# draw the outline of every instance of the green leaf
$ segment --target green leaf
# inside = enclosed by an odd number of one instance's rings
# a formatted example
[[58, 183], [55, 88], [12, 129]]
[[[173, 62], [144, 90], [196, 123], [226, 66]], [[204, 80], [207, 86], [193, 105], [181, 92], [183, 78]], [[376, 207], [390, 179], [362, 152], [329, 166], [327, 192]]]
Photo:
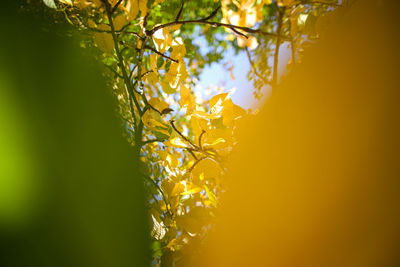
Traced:
[[158, 241], [154, 241], [152, 244], [152, 250], [153, 258], [157, 258], [161, 257], [163, 253], [162, 254], [162, 250], [161, 243]]
[[55, 0], [43, 0], [44, 4], [48, 6], [50, 8], [57, 9], [57, 7], [54, 1]]
[[157, 68], [159, 69], [163, 66], [164, 62], [163, 58], [161, 56], [159, 59], [158, 57], [157, 64]]
[[[155, 135], [157, 139], [164, 141], [169, 139], [170, 136], [166, 135], [165, 132], [166, 131], [160, 132], [156, 130], [154, 132], [154, 136]], [[156, 129], [164, 130], [166, 129], [162, 129], [161, 127], [156, 127]], [[170, 127], [167, 131], [170, 133], [171, 131]]]

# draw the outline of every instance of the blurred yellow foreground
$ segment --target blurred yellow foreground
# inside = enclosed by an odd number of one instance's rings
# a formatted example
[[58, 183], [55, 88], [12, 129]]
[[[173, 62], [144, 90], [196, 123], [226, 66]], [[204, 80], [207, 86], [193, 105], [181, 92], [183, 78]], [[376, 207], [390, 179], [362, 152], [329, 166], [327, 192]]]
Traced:
[[397, 1], [357, 1], [350, 9], [339, 11], [330, 28], [317, 44], [306, 53], [303, 63], [297, 66], [290, 76], [282, 79], [281, 87], [277, 88], [257, 118], [243, 127], [239, 146], [232, 161], [227, 192], [220, 208], [220, 217], [204, 257], [197, 261], [200, 266], [400, 266], [400, 228], [399, 116], [399, 46], [398, 30], [400, 9]]

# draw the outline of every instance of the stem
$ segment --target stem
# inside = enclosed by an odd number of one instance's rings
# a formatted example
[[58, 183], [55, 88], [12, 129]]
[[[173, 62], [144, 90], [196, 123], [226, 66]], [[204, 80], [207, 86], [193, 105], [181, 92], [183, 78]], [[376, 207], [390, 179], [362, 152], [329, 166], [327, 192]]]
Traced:
[[252, 68], [255, 75], [262, 80], [265, 84], [266, 85], [270, 83], [267, 79], [258, 72], [256, 67], [253, 61], [252, 61], [250, 53], [247, 47], [245, 47], [245, 50], [250, 64]]
[[278, 81], [278, 66], [279, 54], [281, 42], [281, 38], [280, 38], [282, 27], [283, 20], [283, 16], [285, 8], [279, 9], [279, 7], [278, 6], [277, 18], [278, 22], [277, 27], [277, 36], [276, 40], [274, 58], [273, 73], [273, 77], [272, 82], [273, 86], [276, 86]]
[[296, 49], [295, 42], [294, 38], [292, 38], [290, 43], [291, 47], [292, 60], [292, 64], [295, 65], [296, 63]]
[[202, 130], [202, 132], [199, 137], [199, 146], [200, 150], [203, 150], [202, 143], [202, 138], [206, 132], [205, 130]]
[[170, 123], [173, 129], [187, 142], [195, 149], [198, 150], [200, 150], [199, 147], [198, 147], [194, 144], [186, 137], [177, 129], [175, 125], [173, 120], [171, 120]]
[[179, 61], [168, 56], [158, 51], [152, 47], [146, 45], [145, 48], [150, 50], [159, 55], [163, 57], [176, 63], [179, 63]]
[[150, 177], [145, 175], [144, 177], [154, 186], [155, 186], [160, 193], [164, 202], [166, 206], [167, 211], [171, 218], [173, 215], [169, 208], [170, 204], [165, 195], [163, 191], [157, 183]]
[[[133, 102], [140, 115], [142, 111], [139, 103], [134, 94], [134, 89], [131, 82], [125, 66], [123, 57], [121, 52], [119, 48], [119, 44], [118, 39], [116, 34], [112, 16], [112, 9], [110, 3], [106, 0], [100, 0], [104, 3], [106, 10], [107, 16], [110, 24], [111, 32], [114, 44], [114, 47], [122, 73], [123, 78], [126, 86], [128, 90], [129, 97]], [[138, 125], [134, 128], [136, 129], [135, 134], [135, 144], [134, 148], [135, 150], [135, 154], [138, 159], [139, 160], [142, 143], [142, 138], [143, 124], [141, 120], [140, 120]], [[135, 110], [131, 109], [132, 115], [134, 118], [134, 111]], [[139, 61], [138, 69], [140, 75], [140, 63]]]

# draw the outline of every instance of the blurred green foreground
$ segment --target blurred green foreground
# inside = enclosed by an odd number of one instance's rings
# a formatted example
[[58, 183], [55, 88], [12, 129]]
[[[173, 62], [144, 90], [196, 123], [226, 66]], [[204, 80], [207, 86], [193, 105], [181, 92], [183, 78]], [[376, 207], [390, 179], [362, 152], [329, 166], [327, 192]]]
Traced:
[[60, 37], [64, 26], [53, 26], [46, 23], [46, 10], [34, 16], [27, 12], [19, 12], [20, 1], [2, 1], [0, 12], [0, 30], [1, 34], [0, 51], [0, 266], [53, 266], [149, 266], [147, 219], [144, 201], [143, 183], [140, 179], [130, 147], [123, 139], [110, 92], [101, 76], [101, 69], [87, 58], [73, 41]]

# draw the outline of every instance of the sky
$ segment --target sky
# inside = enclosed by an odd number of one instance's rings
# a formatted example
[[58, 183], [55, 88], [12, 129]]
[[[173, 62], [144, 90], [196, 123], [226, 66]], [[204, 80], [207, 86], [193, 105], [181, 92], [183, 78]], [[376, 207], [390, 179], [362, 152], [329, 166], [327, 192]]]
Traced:
[[[251, 81], [249, 82], [247, 78], [247, 75], [250, 69], [250, 65], [246, 53], [243, 51], [235, 55], [233, 48], [228, 48], [224, 55], [224, 59], [231, 60], [233, 67], [233, 72], [235, 80], [230, 79], [230, 72], [220, 63], [214, 63], [210, 66], [206, 66], [200, 76], [199, 82], [195, 89], [198, 92], [204, 92], [206, 88], [211, 87], [221, 86], [228, 90], [234, 88], [236, 89], [232, 96], [233, 102], [246, 109], [253, 108], [259, 108], [267, 98], [268, 94], [268, 90], [266, 87], [263, 98], [260, 101], [256, 100], [253, 94], [254, 88]], [[279, 60], [279, 75], [283, 74], [286, 70], [287, 63], [290, 59], [290, 49], [284, 44], [282, 44]], [[204, 44], [201, 39], [198, 43]]]

